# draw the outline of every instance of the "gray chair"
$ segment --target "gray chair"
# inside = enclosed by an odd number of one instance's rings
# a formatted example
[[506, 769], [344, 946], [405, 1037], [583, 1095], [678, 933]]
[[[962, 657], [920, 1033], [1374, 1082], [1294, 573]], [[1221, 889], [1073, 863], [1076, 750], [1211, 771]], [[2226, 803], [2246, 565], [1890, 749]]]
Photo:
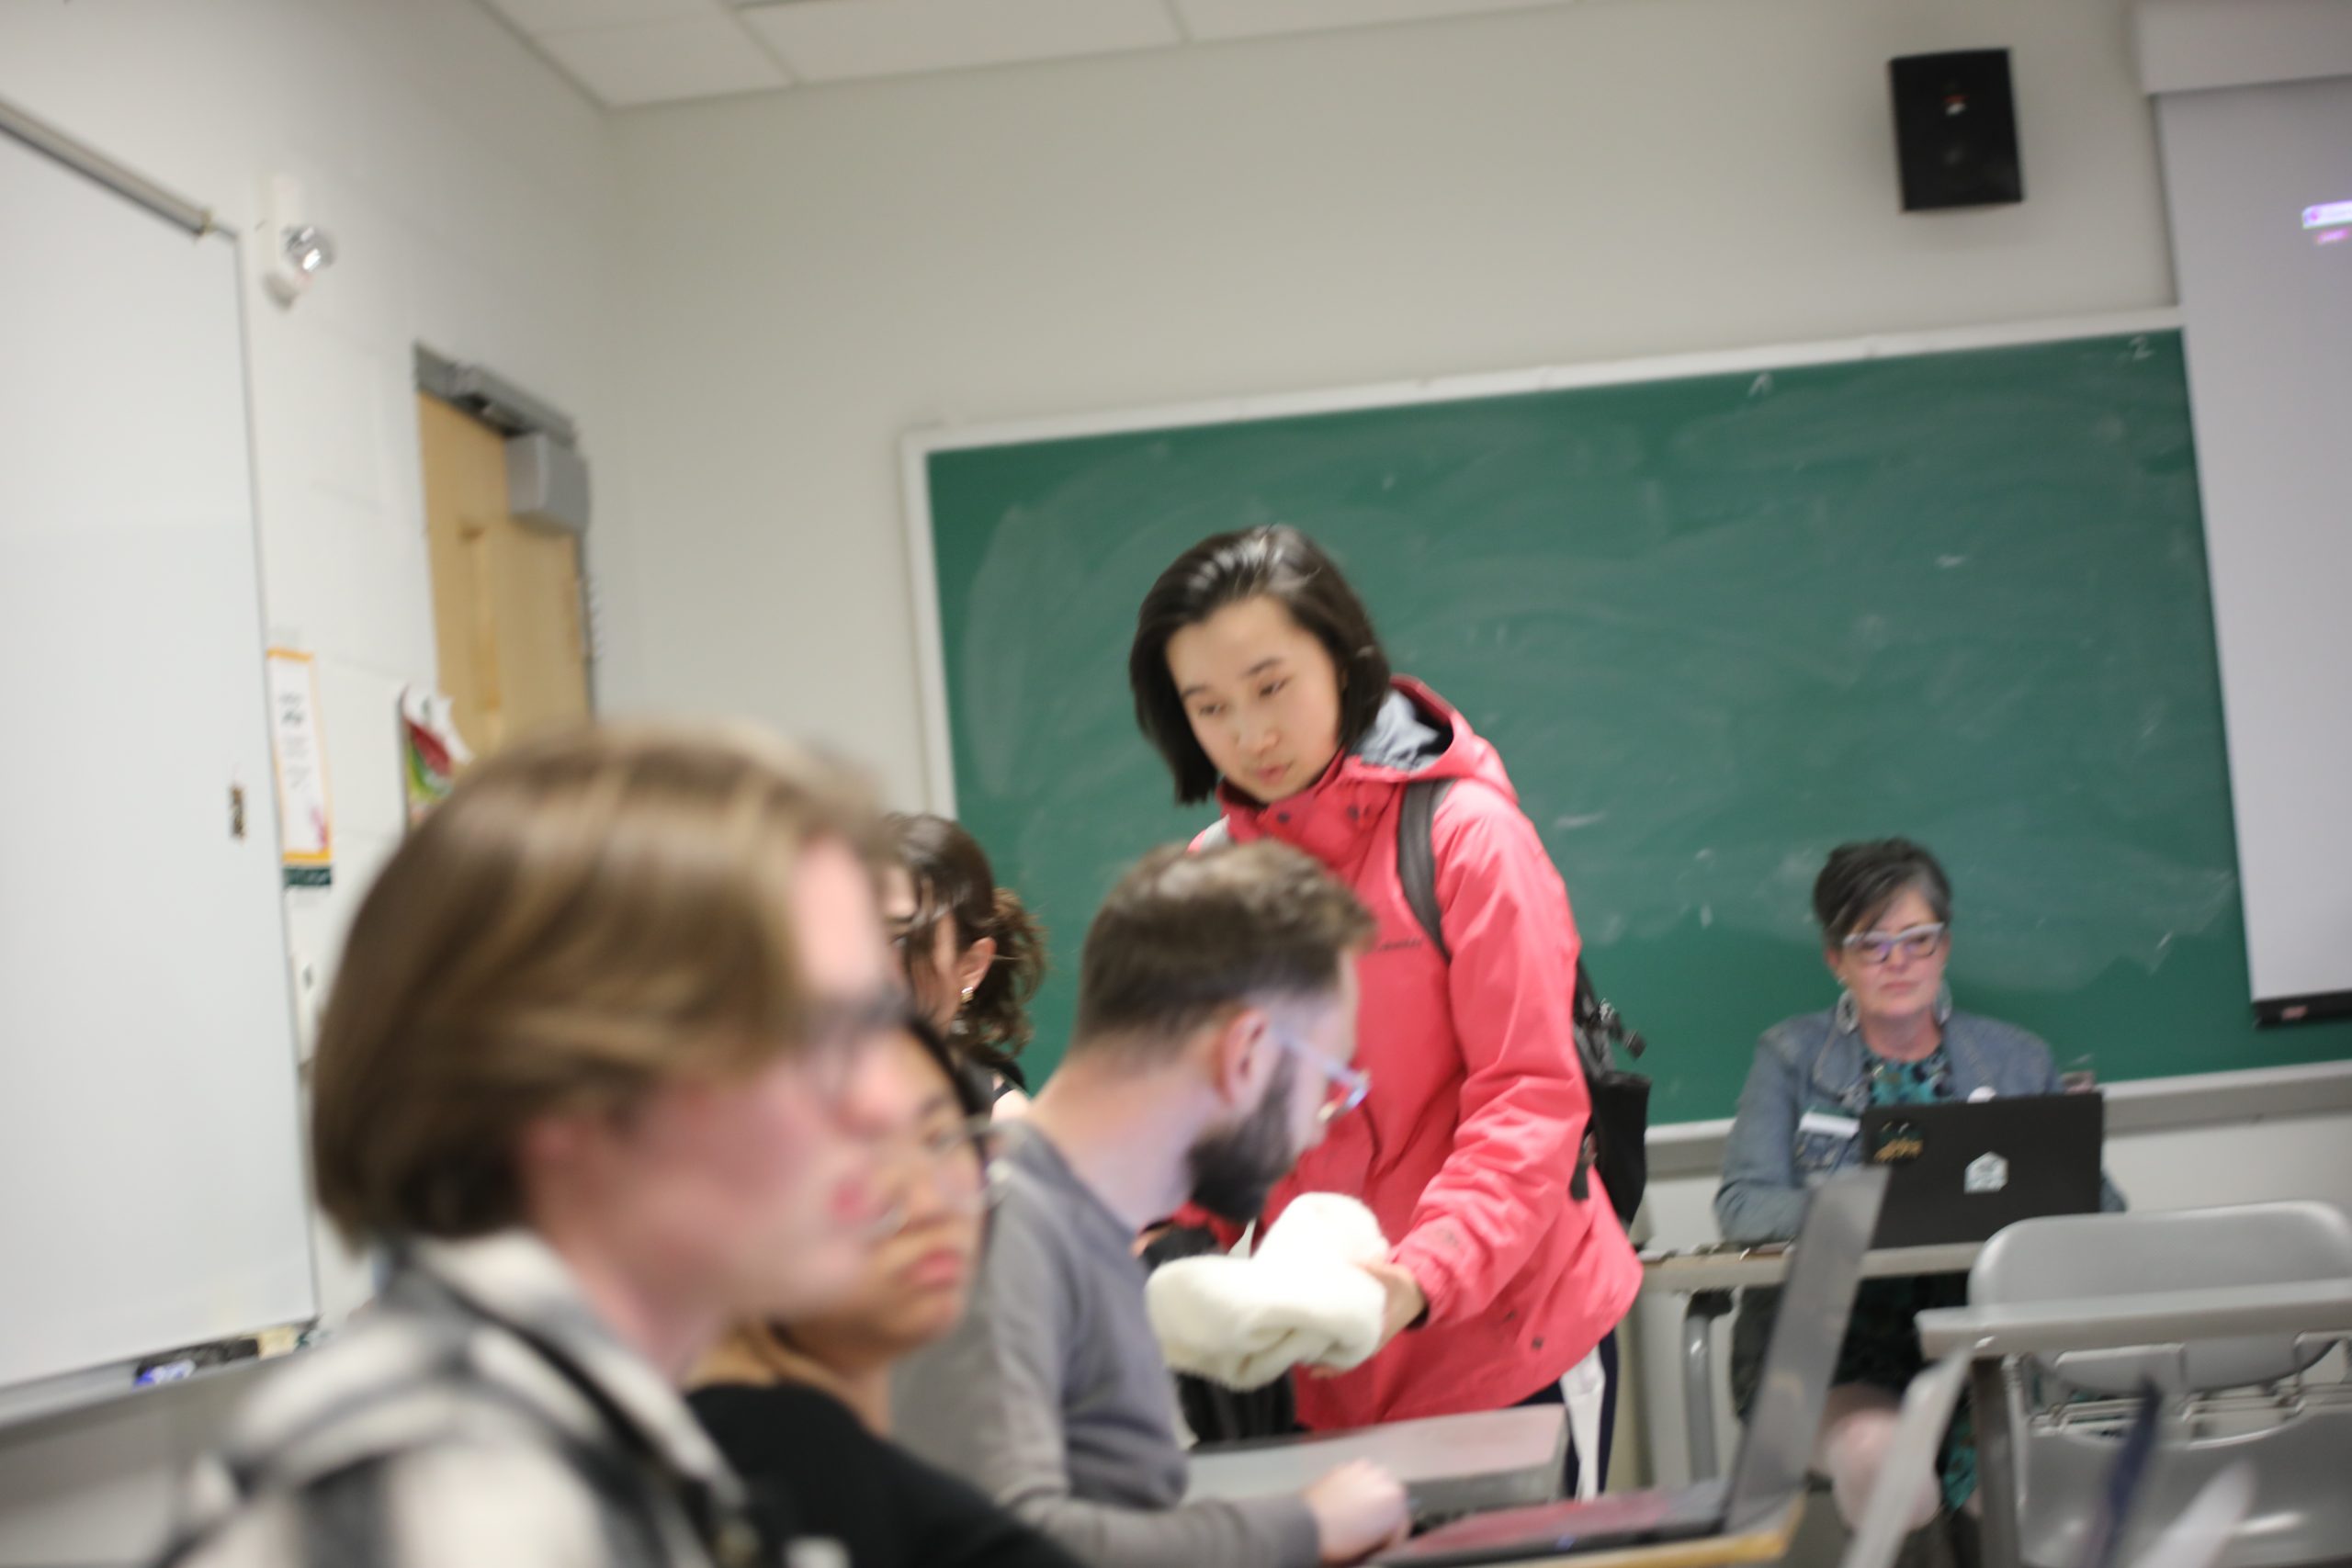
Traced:
[[[2334, 1346], [2308, 1336], [2268, 1336], [2026, 1358], [2008, 1371], [2007, 1411], [1976, 1413], [1976, 1421], [2007, 1420], [2017, 1457], [2020, 1559], [2034, 1568], [2072, 1568], [2082, 1557], [2091, 1516], [2117, 1448], [2099, 1404], [2154, 1382], [2185, 1419], [2186, 1438], [2166, 1444], [2136, 1527], [2162, 1530], [2223, 1470], [2248, 1461], [2257, 1481], [2254, 1502], [2220, 1556], [2220, 1568], [2278, 1568], [2352, 1562], [2352, 1384], [2306, 1376]], [[1996, 1305], [2239, 1285], [2304, 1282], [2352, 1276], [2352, 1218], [2324, 1202], [2291, 1201], [2173, 1213], [2063, 1216], [2018, 1222], [1994, 1236], [1970, 1274], [1971, 1305]]]
[[2241, 1462], [2223, 1470], [2199, 1490], [2188, 1505], [2138, 1558], [2134, 1568], [2217, 1568], [2252, 1508], [2257, 1485], [2251, 1466]]

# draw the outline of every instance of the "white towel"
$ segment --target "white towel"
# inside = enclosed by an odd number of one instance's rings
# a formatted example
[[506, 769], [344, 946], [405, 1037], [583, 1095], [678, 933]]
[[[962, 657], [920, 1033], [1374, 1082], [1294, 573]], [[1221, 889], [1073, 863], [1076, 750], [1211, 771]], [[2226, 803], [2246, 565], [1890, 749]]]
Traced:
[[1257, 1389], [1300, 1364], [1351, 1368], [1368, 1359], [1378, 1345], [1385, 1301], [1381, 1282], [1359, 1265], [1386, 1259], [1390, 1247], [1372, 1213], [1358, 1201], [1335, 1193], [1307, 1193], [1294, 1201], [1249, 1258], [1216, 1255], [1176, 1260], [1152, 1272], [1146, 1290], [1149, 1318], [1169, 1366], [1238, 1390]]

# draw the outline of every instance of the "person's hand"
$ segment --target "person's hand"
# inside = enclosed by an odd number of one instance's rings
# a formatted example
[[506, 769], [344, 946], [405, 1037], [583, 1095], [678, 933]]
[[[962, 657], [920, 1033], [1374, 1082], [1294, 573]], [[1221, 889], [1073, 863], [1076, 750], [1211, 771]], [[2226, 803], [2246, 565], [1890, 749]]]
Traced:
[[1404, 1487], [1393, 1475], [1368, 1461], [1357, 1461], [1331, 1471], [1307, 1488], [1303, 1495], [1317, 1526], [1320, 1563], [1333, 1565], [1353, 1563], [1405, 1540], [1410, 1533], [1410, 1517]]
[[1419, 1284], [1408, 1270], [1393, 1262], [1382, 1261], [1361, 1264], [1383, 1287], [1385, 1301], [1381, 1334], [1375, 1351], [1385, 1348], [1396, 1337], [1420, 1320], [1429, 1310], [1429, 1302]]
[[[1423, 1292], [1409, 1271], [1392, 1262], [1383, 1261], [1357, 1264], [1381, 1285], [1385, 1296], [1380, 1337], [1371, 1354], [1375, 1355], [1396, 1337], [1420, 1320], [1430, 1306]], [[1340, 1376], [1345, 1369], [1318, 1363], [1308, 1368], [1308, 1375], [1318, 1380]]]

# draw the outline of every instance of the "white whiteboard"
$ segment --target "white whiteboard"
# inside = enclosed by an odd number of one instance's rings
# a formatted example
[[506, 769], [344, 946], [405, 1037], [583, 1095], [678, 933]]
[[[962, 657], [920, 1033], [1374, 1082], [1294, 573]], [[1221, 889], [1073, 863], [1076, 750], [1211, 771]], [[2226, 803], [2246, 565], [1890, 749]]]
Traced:
[[[194, 239], [77, 174], [0, 137], [0, 1388], [311, 1317], [316, 1311], [267, 737], [235, 247], [225, 239]], [[232, 782], [245, 786], [246, 834], [231, 837]]]
[[[2346, 599], [2352, 587], [2352, 76], [2163, 95], [2157, 108], [2178, 276], [2211, 579], [2253, 988], [2257, 1002], [2352, 992], [2352, 609]], [[2335, 34], [2352, 51], [2352, 5], [2335, 12]]]

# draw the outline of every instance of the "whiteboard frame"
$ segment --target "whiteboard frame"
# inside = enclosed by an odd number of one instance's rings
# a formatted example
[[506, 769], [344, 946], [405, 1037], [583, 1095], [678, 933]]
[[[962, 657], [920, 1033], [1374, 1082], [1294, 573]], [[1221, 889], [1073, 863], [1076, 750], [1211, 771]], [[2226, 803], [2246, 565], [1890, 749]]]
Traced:
[[[248, 259], [238, 230], [213, 220], [212, 211], [170, 191], [4, 100], [0, 100], [0, 133], [60, 164], [69, 175], [85, 179], [187, 232], [198, 245], [218, 239], [231, 250], [239, 361], [238, 369], [249, 513], [246, 553], [261, 617], [251, 630], [256, 672], [268, 647], [266, 580], [260, 532], [261, 489], [253, 365]], [[12, 1427], [130, 1395], [246, 1371], [265, 1361], [278, 1361], [309, 1347], [299, 1344], [292, 1349], [201, 1369], [192, 1378], [143, 1385], [137, 1381], [140, 1369], [153, 1357], [196, 1347], [158, 1346], [145, 1355], [0, 1385], [0, 1438]], [[311, 1315], [290, 1324], [261, 1324], [234, 1337], [255, 1337], [288, 1328], [309, 1330], [322, 1323], [324, 1294], [321, 1271], [315, 1183], [306, 1157], [299, 1173], [307, 1217], [304, 1238], [310, 1275]], [[283, 887], [274, 906], [280, 956], [279, 989], [294, 1055], [298, 1111], [308, 1101]], [[283, 799], [273, 774], [266, 795], [267, 842], [283, 843]], [[262, 681], [255, 680], [254, 694], [268, 728], [268, 699]]]
[[[277, 1366], [314, 1348], [304, 1340], [290, 1348], [198, 1369], [184, 1377], [144, 1384], [138, 1382], [139, 1371], [153, 1357], [102, 1364], [78, 1371], [0, 1386], [0, 1441], [8, 1438], [8, 1427], [31, 1424], [56, 1416], [222, 1378], [245, 1376], [259, 1369]], [[316, 1316], [288, 1324], [266, 1325], [241, 1337], [257, 1338], [288, 1331], [301, 1335], [315, 1328], [321, 1320]], [[169, 1348], [155, 1354], [169, 1357]]]
[[[2165, 308], [1643, 357], [1194, 401], [1096, 413], [927, 425], [909, 430], [899, 439], [910, 603], [914, 625], [927, 809], [953, 817], [956, 797], [928, 463], [933, 454], [1035, 442], [1465, 400], [1611, 385], [1744, 373], [2183, 329], [2181, 310]], [[2120, 1082], [2106, 1086], [2109, 1133], [2352, 1111], [2352, 1061], [2218, 1072]], [[1731, 1122], [1716, 1119], [1652, 1128], [1648, 1144], [1664, 1174], [1714, 1168]]]

